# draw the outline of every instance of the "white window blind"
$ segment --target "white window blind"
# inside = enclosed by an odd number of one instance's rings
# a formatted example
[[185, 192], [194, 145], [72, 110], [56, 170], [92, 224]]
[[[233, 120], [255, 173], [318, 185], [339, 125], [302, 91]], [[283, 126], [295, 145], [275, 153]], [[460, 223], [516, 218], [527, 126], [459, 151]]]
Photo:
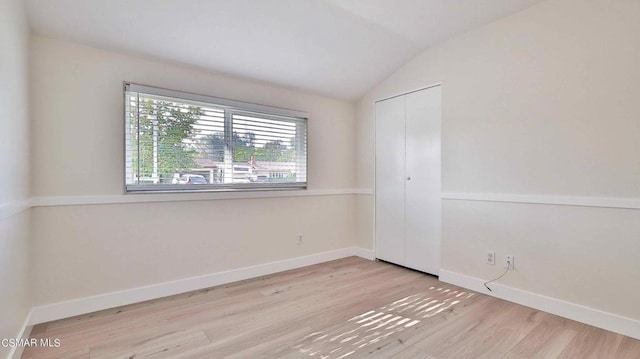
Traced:
[[307, 178], [307, 115], [302, 112], [259, 105], [132, 84], [125, 84], [125, 183], [127, 192], [283, 189], [297, 189], [306, 188]]

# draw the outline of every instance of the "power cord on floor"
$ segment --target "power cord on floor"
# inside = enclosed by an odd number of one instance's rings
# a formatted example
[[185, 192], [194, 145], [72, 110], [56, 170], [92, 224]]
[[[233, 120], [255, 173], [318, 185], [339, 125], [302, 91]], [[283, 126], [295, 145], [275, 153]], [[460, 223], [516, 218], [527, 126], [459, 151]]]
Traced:
[[492, 292], [492, 289], [487, 285], [502, 278], [506, 275], [511, 268], [509, 267], [511, 266], [507, 266], [507, 267], [504, 273], [498, 277], [489, 281], [485, 282], [484, 285], [488, 290]]

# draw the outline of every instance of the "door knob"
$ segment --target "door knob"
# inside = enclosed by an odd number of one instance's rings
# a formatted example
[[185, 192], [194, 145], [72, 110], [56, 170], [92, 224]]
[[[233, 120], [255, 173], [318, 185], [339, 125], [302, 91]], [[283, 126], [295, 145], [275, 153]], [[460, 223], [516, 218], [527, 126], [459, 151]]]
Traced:
[[407, 177], [407, 181], [410, 181], [411, 179], [411, 177]]

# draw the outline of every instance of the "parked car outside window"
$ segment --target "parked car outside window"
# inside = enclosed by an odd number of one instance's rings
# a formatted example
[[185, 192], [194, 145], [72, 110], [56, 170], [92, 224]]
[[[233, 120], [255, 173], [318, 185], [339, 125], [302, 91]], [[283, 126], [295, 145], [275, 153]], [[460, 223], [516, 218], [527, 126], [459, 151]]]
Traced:
[[186, 174], [181, 176], [178, 182], [180, 184], [208, 184], [208, 183], [205, 177], [201, 175], [191, 174]]

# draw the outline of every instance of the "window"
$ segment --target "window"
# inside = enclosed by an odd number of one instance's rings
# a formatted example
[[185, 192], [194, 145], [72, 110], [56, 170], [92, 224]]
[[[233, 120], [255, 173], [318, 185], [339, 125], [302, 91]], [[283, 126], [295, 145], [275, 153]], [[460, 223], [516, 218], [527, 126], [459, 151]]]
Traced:
[[307, 136], [307, 115], [302, 112], [259, 105], [126, 83], [125, 90], [125, 180], [127, 192], [229, 190], [280, 189], [306, 189], [307, 158], [306, 154]]

